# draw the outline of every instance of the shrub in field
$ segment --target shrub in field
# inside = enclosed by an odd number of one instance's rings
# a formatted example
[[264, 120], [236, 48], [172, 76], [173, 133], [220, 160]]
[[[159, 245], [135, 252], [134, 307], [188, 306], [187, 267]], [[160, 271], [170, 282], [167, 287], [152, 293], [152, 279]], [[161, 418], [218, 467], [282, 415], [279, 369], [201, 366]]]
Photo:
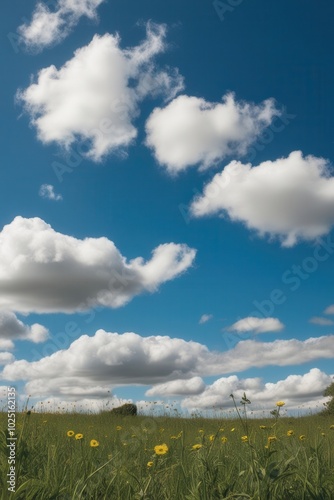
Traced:
[[122, 406], [114, 408], [111, 410], [111, 414], [123, 416], [133, 416], [137, 415], [137, 407], [135, 404], [131, 404], [127, 403], [128, 404], [123, 404]]
[[334, 415], [334, 381], [331, 385], [326, 388], [323, 395], [326, 397], [330, 397], [330, 400], [326, 403], [325, 404], [325, 408], [322, 413], [328, 415]]

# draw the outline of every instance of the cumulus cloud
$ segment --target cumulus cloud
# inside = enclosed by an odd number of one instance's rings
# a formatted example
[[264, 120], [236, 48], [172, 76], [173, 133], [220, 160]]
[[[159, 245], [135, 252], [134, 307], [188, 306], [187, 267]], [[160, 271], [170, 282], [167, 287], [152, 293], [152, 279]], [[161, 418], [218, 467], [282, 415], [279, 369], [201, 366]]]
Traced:
[[192, 395], [183, 399], [181, 406], [190, 410], [197, 409], [207, 410], [216, 407], [224, 409], [234, 406], [229, 394], [233, 393], [238, 401], [246, 391], [247, 396], [255, 406], [260, 406], [268, 408], [275, 406], [276, 401], [283, 400], [289, 409], [294, 409], [301, 405], [307, 405], [324, 401], [322, 397], [324, 390], [333, 380], [332, 376], [328, 375], [316, 368], [314, 368], [304, 375], [291, 375], [286, 378], [275, 383], [265, 383], [259, 378], [251, 378], [241, 379], [236, 375], [220, 378], [210, 385], [206, 386], [205, 390], [199, 395]]
[[195, 394], [199, 394], [203, 392], [205, 388], [205, 384], [201, 377], [193, 377], [187, 380], [182, 379], [155, 385], [154, 387], [146, 391], [146, 395], [152, 397], [157, 395], [168, 396], [177, 396]]
[[203, 314], [200, 319], [199, 322], [199, 324], [203, 324], [207, 322], [213, 318], [213, 315], [211, 314]]
[[227, 157], [244, 155], [249, 147], [280, 112], [276, 109], [274, 99], [268, 99], [259, 105], [236, 101], [234, 95], [230, 93], [223, 97], [223, 103], [211, 103], [200, 98], [183, 95], [176, 98], [164, 108], [156, 108], [149, 117], [146, 124], [146, 131], [147, 135], [146, 144], [153, 149], [155, 157], [160, 164], [165, 166], [170, 174], [176, 174], [194, 165], [200, 165], [202, 169], [213, 166]]
[[33, 312], [70, 312], [87, 309], [96, 306], [119, 307], [130, 301], [134, 296], [146, 291], [155, 292], [162, 283], [173, 279], [187, 270], [193, 263], [196, 251], [183, 244], [168, 243], [160, 245], [153, 250], [151, 259], [145, 262], [140, 256], [128, 262], [121, 254], [112, 241], [104, 237], [79, 239], [56, 232], [52, 227], [39, 218], [28, 219], [18, 216], [10, 224], [5, 226], [0, 234], [0, 309], [26, 313]]
[[7, 348], [13, 348], [13, 340], [28, 340], [37, 343], [45, 342], [49, 336], [49, 331], [43, 326], [37, 323], [30, 326], [25, 324], [17, 318], [13, 312], [5, 311], [0, 311], [0, 345], [7, 345]]
[[53, 185], [46, 184], [42, 184], [39, 191], [39, 196], [40, 196], [45, 199], [53, 200], [54, 201], [58, 201], [62, 200], [62, 195], [55, 193]]
[[5, 365], [13, 363], [15, 358], [14, 359], [14, 355], [12, 353], [5, 351], [4, 352], [0, 352], [0, 365]]
[[65, 39], [83, 16], [93, 19], [97, 19], [97, 9], [104, 0], [58, 0], [54, 10], [50, 10], [46, 3], [38, 2], [32, 16], [31, 22], [22, 24], [18, 29], [22, 41], [26, 47], [36, 52], [40, 52], [45, 48], [58, 44]]
[[325, 309], [324, 314], [330, 315], [334, 315], [334, 304], [329, 306]]
[[255, 333], [260, 333], [280, 331], [284, 328], [284, 324], [276, 318], [264, 318], [250, 317], [246, 317], [236, 322], [227, 329], [230, 331], [243, 332], [247, 332], [252, 331]]
[[30, 116], [32, 125], [36, 128], [39, 139], [45, 144], [56, 142], [67, 149], [77, 140], [82, 141], [81, 154], [93, 161], [98, 161], [113, 151], [122, 151], [133, 142], [138, 133], [132, 121], [139, 115], [139, 103], [148, 96], [162, 95], [172, 99], [183, 86], [183, 80], [176, 69], [158, 70], [154, 64], [154, 58], [165, 50], [166, 27], [161, 25], [147, 24], [147, 38], [139, 45], [130, 49], [120, 49], [120, 37], [109, 34], [102, 36], [95, 35], [90, 44], [77, 50], [72, 58], [58, 70], [54, 65], [41, 70], [38, 74], [37, 81], [24, 90], [18, 92], [17, 96]]
[[334, 222], [334, 180], [331, 176], [330, 166], [325, 159], [309, 156], [304, 157], [300, 151], [294, 151], [288, 157], [262, 163], [254, 167], [250, 164], [243, 164], [237, 161], [232, 161], [222, 172], [217, 174], [204, 188], [203, 194], [196, 198], [191, 205], [191, 213], [196, 217], [218, 214], [222, 216], [227, 214], [231, 220], [243, 222], [250, 229], [255, 229], [262, 237], [265, 233], [281, 239], [283, 246], [293, 246], [300, 240], [313, 240], [329, 232]]
[[327, 318], [319, 317], [312, 317], [309, 321], [310, 323], [315, 324], [322, 326], [327, 326], [334, 325], [334, 321], [331, 320]]
[[93, 337], [83, 335], [72, 343], [68, 349], [61, 350], [38, 361], [32, 362], [21, 360], [14, 361], [3, 369], [2, 378], [10, 381], [26, 380], [26, 393], [40, 397], [81, 398], [105, 397], [106, 392], [118, 386], [145, 385], [158, 386], [148, 390], [150, 395], [164, 392], [168, 395], [185, 393], [192, 394], [200, 393], [203, 387], [200, 377], [237, 373], [254, 367], [299, 365], [319, 358], [330, 359], [334, 358], [334, 336], [327, 336], [300, 341], [295, 339], [270, 342], [260, 342], [252, 340], [242, 341], [234, 348], [226, 352], [211, 351], [204, 345], [197, 342], [163, 336], [142, 337], [132, 332], [121, 334], [98, 330]]

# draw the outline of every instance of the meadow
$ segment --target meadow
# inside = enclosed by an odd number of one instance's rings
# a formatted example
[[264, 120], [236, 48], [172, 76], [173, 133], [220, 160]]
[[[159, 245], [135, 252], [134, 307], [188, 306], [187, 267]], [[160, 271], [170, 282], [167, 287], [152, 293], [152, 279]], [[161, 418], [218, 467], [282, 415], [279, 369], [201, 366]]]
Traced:
[[1, 484], [1, 499], [48, 500], [89, 499], [152, 500], [207, 500], [212, 499], [297, 500], [308, 499], [319, 500], [334, 499], [334, 417], [315, 415], [303, 417], [281, 417], [279, 405], [268, 419], [248, 418], [243, 411], [238, 418], [207, 419], [197, 416], [190, 418], [163, 416], [112, 416], [107, 410], [98, 414], [17, 412], [16, 490], [12, 493], [7, 491], [8, 449], [6, 445], [7, 433], [7, 413], [0, 413], [1, 435]]

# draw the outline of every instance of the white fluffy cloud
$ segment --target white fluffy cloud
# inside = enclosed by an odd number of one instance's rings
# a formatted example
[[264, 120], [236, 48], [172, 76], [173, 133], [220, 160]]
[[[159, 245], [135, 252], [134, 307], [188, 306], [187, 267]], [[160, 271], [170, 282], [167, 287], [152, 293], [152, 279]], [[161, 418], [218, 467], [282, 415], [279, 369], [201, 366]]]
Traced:
[[147, 24], [147, 38], [139, 45], [130, 49], [120, 49], [120, 37], [107, 34], [103, 36], [95, 35], [90, 44], [77, 50], [72, 58], [59, 70], [54, 66], [45, 67], [38, 73], [37, 82], [17, 94], [19, 99], [30, 116], [32, 125], [37, 129], [38, 138], [45, 144], [55, 142], [67, 148], [77, 140], [82, 141], [82, 154], [94, 161], [99, 161], [109, 153], [126, 148], [138, 136], [133, 122], [139, 113], [139, 104], [145, 97], [161, 95], [172, 99], [183, 86], [183, 81], [177, 70], [168, 69], [164, 71], [156, 69], [153, 61], [156, 56], [164, 51], [166, 46], [165, 39], [166, 29], [163, 25]]
[[31, 23], [25, 23], [18, 28], [18, 32], [21, 36], [22, 40], [26, 47], [38, 52], [45, 48], [61, 42], [72, 30], [83, 16], [93, 19], [97, 18], [97, 9], [104, 0], [58, 0], [54, 10], [50, 10], [46, 3], [38, 2], [33, 13]]
[[12, 353], [4, 351], [5, 352], [0, 352], [0, 365], [4, 365], [13, 363], [15, 358], [14, 357]]
[[104, 237], [79, 239], [56, 232], [49, 225], [39, 218], [28, 219], [18, 216], [0, 232], [0, 309], [24, 312], [69, 312], [86, 309], [96, 306], [119, 307], [130, 301], [134, 296], [146, 291], [153, 292], [163, 283], [172, 279], [184, 272], [193, 264], [196, 251], [183, 244], [168, 243], [160, 245], [153, 250], [151, 259], [146, 262], [140, 257], [127, 262], [115, 246], [113, 242]]
[[54, 188], [54, 186], [47, 184], [42, 184], [39, 191], [39, 196], [40, 196], [45, 199], [53, 200], [54, 201], [58, 201], [62, 200], [62, 196], [59, 194], [55, 193]]
[[278, 237], [282, 240], [284, 246], [292, 246], [300, 240], [313, 240], [329, 232], [334, 222], [334, 180], [331, 176], [330, 167], [326, 160], [312, 156], [303, 157], [301, 151], [294, 151], [286, 158], [264, 162], [254, 167], [250, 164], [243, 164], [237, 161], [232, 161], [222, 172], [217, 174], [204, 188], [203, 194], [195, 199], [191, 206], [191, 213], [197, 217], [216, 214], [221, 215], [227, 214], [234, 221], [241, 221], [250, 229], [254, 229], [261, 235], [267, 234]]
[[37, 323], [30, 326], [25, 324], [17, 318], [13, 312], [5, 311], [0, 311], [0, 347], [5, 348], [7, 345], [7, 349], [12, 348], [14, 340], [28, 340], [36, 343], [40, 343], [46, 341], [49, 335], [49, 331], [43, 326]]
[[250, 317], [246, 317], [236, 322], [228, 328], [229, 331], [242, 332], [247, 332], [252, 331], [255, 333], [260, 333], [280, 331], [284, 328], [284, 324], [276, 318], [264, 318]]
[[200, 98], [183, 95], [176, 98], [164, 108], [156, 108], [147, 121], [146, 126], [147, 137], [146, 144], [153, 149], [155, 157], [160, 164], [165, 166], [171, 174], [176, 174], [190, 167], [198, 164], [203, 168], [207, 168], [232, 155], [240, 156], [246, 153], [249, 146], [272, 121], [274, 117], [280, 114], [276, 108], [273, 100], [269, 99], [258, 105], [242, 102], [237, 102], [233, 94], [228, 94], [223, 97], [223, 103], [211, 103]]
[[310, 404], [319, 403], [319, 409], [321, 409], [321, 404], [323, 400], [322, 395], [326, 387], [331, 384], [333, 378], [316, 368], [303, 375], [291, 375], [286, 378], [275, 383], [265, 383], [259, 378], [254, 378], [240, 379], [235, 375], [218, 379], [213, 384], [206, 386], [205, 390], [199, 395], [192, 395], [186, 398], [182, 402], [182, 406], [190, 410], [195, 409], [212, 409], [213, 407], [225, 409], [233, 406], [230, 394], [234, 393], [237, 403], [245, 391], [247, 396], [255, 406], [268, 409], [273, 408], [278, 400], [283, 400], [289, 409], [293, 409], [305, 404], [306, 408]]
[[40, 397], [83, 398], [106, 397], [107, 392], [118, 386], [127, 385], [155, 385], [150, 391], [150, 395], [157, 394], [197, 394], [204, 388], [200, 377], [236, 373], [253, 367], [298, 365], [322, 358], [331, 360], [334, 356], [334, 336], [327, 336], [300, 341], [295, 339], [270, 342], [259, 342], [252, 340], [242, 341], [234, 348], [226, 352], [211, 351], [204, 345], [196, 342], [164, 336], [143, 337], [134, 333], [117, 334], [99, 330], [91, 337], [84, 335], [73, 342], [68, 349], [59, 351], [38, 361], [17, 360], [7, 365], [1, 374], [2, 378], [10, 381], [26, 380], [26, 393]]

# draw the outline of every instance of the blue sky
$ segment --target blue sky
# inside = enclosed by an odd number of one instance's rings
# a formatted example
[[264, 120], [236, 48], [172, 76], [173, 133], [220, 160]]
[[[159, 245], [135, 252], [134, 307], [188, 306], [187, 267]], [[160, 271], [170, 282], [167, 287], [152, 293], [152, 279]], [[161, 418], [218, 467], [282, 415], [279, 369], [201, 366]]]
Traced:
[[[333, 374], [334, 340], [333, 292], [334, 190], [331, 180], [334, 149], [331, 120], [334, 111], [331, 22], [334, 6], [320, 6], [314, 1], [274, 3], [259, 0], [239, 3], [202, 1], [182, 2], [85, 1], [90, 16], [59, 7], [57, 2], [45, 3], [42, 31], [38, 30], [37, 16], [42, 12], [35, 2], [16, 0], [4, 6], [1, 20], [2, 42], [2, 168], [0, 225], [1, 229], [0, 338], [3, 342], [4, 384], [18, 384], [22, 398], [31, 393], [36, 400], [82, 401], [94, 406], [108, 390], [121, 399], [143, 400], [176, 398], [184, 409], [210, 409], [213, 403], [226, 408], [230, 391], [248, 390], [258, 404], [267, 407], [279, 399], [286, 399], [291, 408], [317, 405]], [[128, 262], [139, 257], [149, 262], [153, 250], [164, 244], [172, 244], [150, 268], [135, 261], [124, 301], [116, 284], [110, 296], [102, 298], [105, 277], [114, 267], [110, 241]], [[93, 132], [106, 117], [114, 128], [101, 147], [95, 141]], [[151, 52], [143, 64], [134, 50], [145, 40]], [[72, 250], [84, 238], [92, 238], [90, 249]], [[54, 70], [44, 86], [40, 71], [54, 65]], [[222, 97], [233, 92], [229, 110], [222, 105]], [[90, 158], [76, 153], [81, 146], [90, 151]], [[148, 338], [163, 337], [151, 350]], [[95, 336], [100, 329], [120, 336]], [[119, 148], [115, 146], [115, 135], [123, 133]], [[112, 43], [123, 63], [112, 57]], [[84, 337], [70, 348], [70, 343], [85, 334], [94, 342]], [[134, 332], [138, 337], [123, 338], [124, 332]], [[57, 16], [58, 27], [53, 31], [50, 23]], [[260, 318], [257, 327], [248, 319], [255, 316]], [[34, 336], [28, 327], [39, 324]], [[62, 350], [57, 357], [47, 358], [52, 352]], [[199, 322], [202, 315], [211, 315], [206, 322]], [[75, 332], [72, 337], [63, 333], [70, 328]], [[55, 267], [56, 248], [61, 254]]]

